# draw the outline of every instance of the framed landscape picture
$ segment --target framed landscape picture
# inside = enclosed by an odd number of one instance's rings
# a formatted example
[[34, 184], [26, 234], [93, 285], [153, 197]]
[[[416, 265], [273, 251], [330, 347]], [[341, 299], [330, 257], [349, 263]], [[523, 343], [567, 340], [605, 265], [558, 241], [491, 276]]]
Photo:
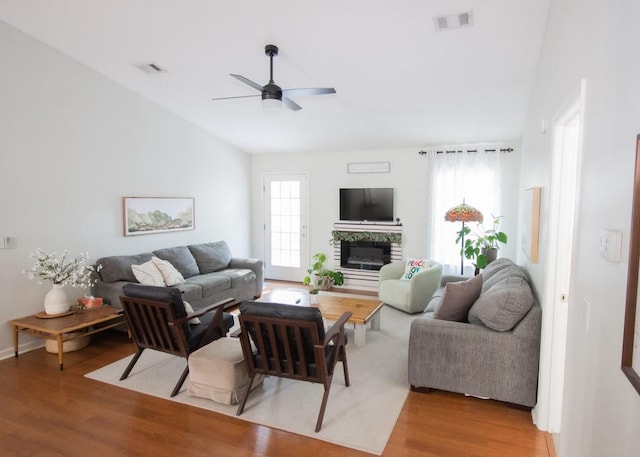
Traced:
[[125, 236], [149, 234], [185, 230], [195, 230], [194, 198], [164, 197], [123, 197], [124, 231]]

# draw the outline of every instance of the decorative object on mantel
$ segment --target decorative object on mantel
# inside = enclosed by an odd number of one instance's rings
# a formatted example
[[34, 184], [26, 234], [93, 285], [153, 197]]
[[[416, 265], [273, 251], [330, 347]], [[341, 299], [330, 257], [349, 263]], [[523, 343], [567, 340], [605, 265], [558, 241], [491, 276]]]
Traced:
[[399, 245], [402, 243], [402, 233], [376, 232], [359, 232], [341, 231], [333, 230], [330, 242], [333, 246], [339, 245], [341, 241], [355, 242], [365, 240], [377, 242], [384, 242], [395, 243]]
[[[482, 223], [484, 217], [480, 211], [466, 204], [463, 198], [463, 203], [449, 209], [445, 215], [445, 221], [450, 221], [455, 222], [462, 221], [462, 228], [458, 237], [462, 239], [461, 250], [461, 276], [464, 272], [464, 264], [465, 246], [464, 235], [469, 232], [465, 230], [465, 223], [473, 221]], [[457, 238], [456, 242], [458, 242]]]
[[344, 284], [344, 280], [343, 273], [338, 271], [337, 272], [326, 269], [324, 263], [328, 259], [325, 253], [317, 253], [312, 256], [313, 264], [308, 267], [307, 272], [308, 273], [303, 279], [303, 284], [311, 286], [309, 293], [310, 295], [310, 304], [317, 304], [317, 295], [320, 290], [328, 290], [333, 286], [339, 286]]
[[36, 263], [31, 269], [23, 271], [31, 279], [37, 278], [40, 284], [44, 280], [53, 282], [52, 288], [46, 295], [44, 300], [45, 314], [50, 315], [55, 315], [67, 313], [73, 304], [68, 298], [62, 287], [67, 286], [82, 288], [88, 288], [96, 282], [91, 276], [94, 271], [99, 271], [101, 267], [95, 268], [91, 265], [87, 265], [88, 253], [83, 253], [71, 260], [68, 259], [68, 250], [65, 249], [61, 255], [55, 253], [47, 254], [38, 249], [35, 253], [31, 253], [30, 257], [36, 259]]
[[[498, 227], [502, 216], [494, 216], [492, 213], [492, 220], [493, 224], [491, 228], [485, 230], [483, 224], [478, 222], [476, 231], [472, 231], [469, 226], [463, 227], [458, 233], [458, 237], [456, 243], [462, 240], [462, 247], [465, 257], [472, 260], [476, 258], [476, 275], [479, 270], [484, 268], [491, 262], [496, 260], [499, 247], [499, 243], [506, 244], [508, 239], [506, 233], [499, 231]], [[466, 243], [464, 240], [465, 235], [471, 235], [472, 239], [467, 238]]]

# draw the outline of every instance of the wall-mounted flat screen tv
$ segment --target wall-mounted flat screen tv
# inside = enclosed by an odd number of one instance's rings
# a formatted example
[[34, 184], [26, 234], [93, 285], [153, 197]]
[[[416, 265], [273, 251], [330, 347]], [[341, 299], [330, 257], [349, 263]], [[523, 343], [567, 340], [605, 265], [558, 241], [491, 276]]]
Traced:
[[340, 191], [340, 220], [345, 221], [367, 221], [371, 222], [394, 221], [394, 188], [342, 188]]

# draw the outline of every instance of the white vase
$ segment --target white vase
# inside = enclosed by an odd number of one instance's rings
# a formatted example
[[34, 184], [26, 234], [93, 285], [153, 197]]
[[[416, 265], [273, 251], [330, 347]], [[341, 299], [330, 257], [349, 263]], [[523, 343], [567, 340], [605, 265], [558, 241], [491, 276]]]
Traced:
[[318, 304], [319, 302], [319, 300], [318, 293], [309, 293], [309, 302], [311, 305]]
[[54, 283], [50, 291], [46, 295], [44, 301], [45, 314], [52, 315], [61, 314], [69, 311], [71, 304], [62, 286]]

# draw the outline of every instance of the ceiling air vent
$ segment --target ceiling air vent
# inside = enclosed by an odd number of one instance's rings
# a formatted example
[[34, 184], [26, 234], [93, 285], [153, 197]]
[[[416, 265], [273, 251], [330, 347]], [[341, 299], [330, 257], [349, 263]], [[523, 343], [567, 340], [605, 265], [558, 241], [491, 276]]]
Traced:
[[473, 11], [468, 11], [466, 12], [442, 16], [434, 17], [434, 23], [436, 31], [452, 30], [458, 28], [469, 27], [473, 25]]
[[146, 64], [142, 64], [137, 66], [139, 69], [146, 73], [154, 74], [159, 73], [165, 73], [168, 71], [167, 70], [154, 63], [148, 63]]

